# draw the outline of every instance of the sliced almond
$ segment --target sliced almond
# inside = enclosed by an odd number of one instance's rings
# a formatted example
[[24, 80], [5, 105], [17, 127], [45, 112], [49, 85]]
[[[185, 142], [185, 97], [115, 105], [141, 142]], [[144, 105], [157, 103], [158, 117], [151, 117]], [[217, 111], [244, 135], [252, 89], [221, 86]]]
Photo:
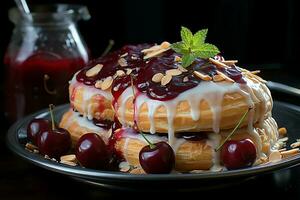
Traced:
[[39, 154], [39, 150], [35, 149], [34, 148], [33, 153], [38, 154]]
[[133, 60], [137, 60], [139, 58], [135, 56], [131, 56], [132, 61]]
[[183, 82], [188, 82], [189, 81], [188, 77], [184, 77], [183, 80]]
[[218, 71], [216, 71], [218, 75], [222, 76], [225, 80], [229, 82], [234, 83], [235, 81], [223, 73], [217, 70]]
[[214, 75], [213, 77], [213, 81], [216, 82], [224, 81], [226, 79], [220, 75], [216, 74], [218, 75]]
[[179, 64], [178, 69], [182, 72], [187, 72], [188, 70], [180, 65]]
[[162, 77], [161, 81], [161, 85], [165, 86], [166, 85], [172, 80], [172, 76], [170, 74], [166, 74], [166, 75]]
[[260, 73], [260, 70], [257, 70], [249, 72], [252, 74], [256, 74]]
[[68, 154], [70, 155], [65, 155], [60, 157], [60, 160], [63, 161], [75, 162], [76, 160], [76, 156], [73, 154]]
[[153, 75], [152, 80], [153, 82], [157, 83], [161, 82], [161, 81], [164, 76], [162, 73], [155, 73], [157, 74]]
[[169, 42], [165, 41], [160, 44], [161, 48], [166, 49], [170, 48], [171, 44]]
[[96, 75], [100, 72], [103, 67], [103, 65], [102, 64], [98, 64], [88, 70], [86, 71], [86, 75], [87, 77], [91, 77]]
[[129, 75], [131, 74], [133, 70], [129, 68], [127, 69], [126, 70], [126, 74]]
[[290, 148], [295, 148], [300, 147], [300, 142], [295, 142], [290, 145], [292, 147]]
[[106, 78], [105, 78], [101, 85], [101, 89], [104, 90], [106, 90], [111, 87], [113, 80], [114, 79], [110, 76]]
[[286, 148], [282, 148], [282, 149], [277, 150], [280, 152], [282, 152], [288, 150]]
[[118, 60], [118, 62], [121, 67], [125, 67], [129, 65], [128, 64], [126, 60], [127, 59], [121, 58]]
[[166, 74], [170, 74], [172, 76], [176, 76], [182, 74], [182, 73], [183, 72], [178, 69], [169, 69], [171, 70], [167, 70], [166, 73]]
[[209, 58], [209, 61], [214, 64], [218, 67], [229, 68], [228, 66], [220, 61], [216, 60], [212, 58]]
[[103, 81], [99, 80], [97, 80], [95, 84], [95, 87], [99, 89], [101, 89], [101, 86]]
[[287, 142], [288, 141], [288, 137], [285, 137], [278, 139], [278, 142]]
[[122, 162], [119, 164], [119, 168], [121, 172], [129, 172], [131, 168], [128, 162]]
[[178, 56], [175, 56], [174, 61], [177, 62], [181, 62], [182, 60], [182, 58]]
[[117, 74], [118, 77], [124, 76], [125, 74], [126, 73], [122, 70], [117, 70], [116, 74]]
[[168, 50], [169, 49], [159, 49], [159, 50], [147, 53], [144, 57], [143, 59], [147, 59], [153, 57], [154, 57]]
[[60, 160], [60, 163], [65, 164], [71, 166], [75, 166], [78, 164], [74, 162], [66, 161], [62, 160], [61, 162]]
[[281, 154], [283, 158], [286, 158], [300, 153], [300, 152], [299, 148], [295, 148], [290, 150], [284, 151], [282, 151]]
[[279, 135], [284, 136], [287, 134], [287, 129], [284, 127], [282, 127], [278, 129], [278, 131]]
[[31, 151], [38, 150], [38, 147], [30, 143], [26, 143], [25, 148]]
[[143, 49], [141, 52], [146, 54], [150, 52], [157, 51], [161, 49], [161, 46], [159, 45], [155, 45], [147, 49]]
[[281, 152], [277, 151], [273, 151], [269, 156], [269, 161], [272, 162], [277, 162], [281, 160], [282, 158]]
[[208, 81], [212, 80], [212, 78], [208, 75], [202, 74], [201, 72], [195, 71], [192, 73], [199, 78], [203, 80]]
[[238, 60], [224, 60], [220, 62], [224, 63], [226, 65], [230, 65], [228, 66], [233, 65], [239, 62], [238, 61]]
[[120, 56], [122, 58], [127, 56], [129, 54], [127, 52], [123, 54]]

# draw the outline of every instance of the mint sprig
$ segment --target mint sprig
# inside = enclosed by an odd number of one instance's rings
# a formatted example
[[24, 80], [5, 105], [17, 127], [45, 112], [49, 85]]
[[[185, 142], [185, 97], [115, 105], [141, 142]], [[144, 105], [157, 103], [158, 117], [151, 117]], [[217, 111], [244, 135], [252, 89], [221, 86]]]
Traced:
[[171, 47], [175, 52], [182, 54], [182, 66], [186, 68], [187, 67], [191, 65], [196, 58], [200, 58], [205, 59], [212, 57], [220, 53], [219, 49], [214, 45], [208, 43], [204, 43], [207, 35], [208, 29], [204, 29], [199, 31], [194, 34], [187, 28], [185, 27], [181, 27], [181, 37], [182, 41], [178, 42], [172, 44]]

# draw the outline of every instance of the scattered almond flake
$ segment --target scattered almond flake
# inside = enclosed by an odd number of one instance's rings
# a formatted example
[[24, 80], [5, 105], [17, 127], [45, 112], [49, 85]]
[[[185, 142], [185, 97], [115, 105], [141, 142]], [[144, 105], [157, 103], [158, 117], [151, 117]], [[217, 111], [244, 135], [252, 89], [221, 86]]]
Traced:
[[226, 65], [230, 65], [228, 66], [233, 65], [239, 62], [238, 61], [238, 60], [224, 60], [220, 62], [224, 63]]
[[277, 162], [281, 160], [282, 158], [281, 152], [280, 152], [276, 150], [276, 151], [271, 152], [269, 156], [269, 161], [272, 162]]
[[55, 158], [51, 158], [52, 161], [57, 162], [58, 162]]
[[223, 73], [217, 70], [217, 72], [216, 70], [217, 74], [224, 78], [225, 80], [230, 82], [234, 83], [235, 81]]
[[182, 72], [187, 72], [189, 70], [186, 69], [180, 65], [179, 64], [178, 69]]
[[38, 154], [39, 154], [39, 150], [35, 149], [34, 148], [33, 153]]
[[178, 56], [175, 56], [174, 61], [177, 62], [181, 62], [182, 60], [182, 58]]
[[112, 128], [111, 128], [107, 131], [107, 135], [110, 136], [112, 135]]
[[128, 52], [125, 53], [120, 56], [122, 58], [127, 56], [128, 54]]
[[288, 149], [284, 148], [282, 148], [277, 151], [281, 152], [286, 151]]
[[183, 82], [188, 82], [189, 80], [187, 76], [183, 78]]
[[101, 86], [103, 81], [99, 80], [97, 80], [95, 84], [95, 87], [99, 89], [101, 89]]
[[149, 53], [150, 52], [157, 51], [161, 49], [161, 46], [159, 45], [155, 45], [147, 49], [143, 49], [141, 52], [145, 54]]
[[182, 72], [178, 69], [169, 69], [171, 70], [167, 70], [166, 73], [166, 74], [170, 74], [172, 76], [176, 76], [182, 74]]
[[201, 72], [195, 71], [192, 73], [199, 78], [206, 81], [210, 81], [213, 79], [208, 75], [202, 74]]
[[47, 155], [45, 155], [44, 157], [45, 159], [49, 159], [51, 158]]
[[60, 163], [65, 164], [71, 166], [76, 166], [77, 164], [77, 163], [63, 160], [61, 161], [60, 162]]
[[32, 151], [37, 150], [38, 150], [38, 147], [30, 143], [26, 143], [25, 148], [27, 148], [27, 149]]
[[213, 81], [216, 82], [224, 81], [225, 80], [224, 77], [223, 77], [220, 75], [214, 75], [213, 77]]
[[146, 54], [143, 59], [147, 59], [153, 57], [154, 57], [168, 50], [169, 49], [159, 49], [159, 50], [151, 52]]
[[249, 73], [253, 74], [257, 74], [261, 72], [260, 70], [254, 70], [256, 71], [252, 71]]
[[288, 141], [288, 137], [285, 137], [278, 139], [278, 142], [287, 142]]
[[290, 148], [295, 148], [300, 147], [300, 142], [295, 142], [290, 145], [292, 147]]
[[122, 162], [119, 164], [119, 168], [121, 172], [129, 172], [131, 168], [128, 162]]
[[153, 75], [152, 80], [153, 82], [157, 83], [161, 82], [161, 81], [164, 76], [162, 73], [157, 73]]
[[126, 75], [130, 75], [131, 74], [133, 70], [129, 68], [127, 69], [126, 70]]
[[113, 79], [110, 75], [109, 77], [105, 78], [101, 85], [101, 89], [104, 90], [108, 90], [106, 89], [110, 88], [111, 84], [112, 86]]
[[165, 86], [166, 85], [172, 80], [172, 76], [170, 74], [166, 74], [166, 75], [162, 77], [161, 81], [161, 85]]
[[129, 65], [128, 64], [127, 62], [124, 58], [120, 58], [118, 61], [118, 62], [121, 67], [125, 67]]
[[218, 67], [229, 68], [228, 66], [220, 61], [216, 60], [212, 58], [209, 58], [209, 61], [214, 64]]
[[76, 161], [76, 157], [75, 154], [68, 154], [70, 155], [65, 155], [60, 157], [61, 162], [63, 160], [64, 161], [75, 162]]
[[287, 129], [284, 127], [282, 127], [278, 129], [278, 131], [279, 135], [284, 136], [287, 134]]
[[171, 44], [169, 42], [165, 41], [160, 44], [161, 48], [166, 49], [170, 48]]
[[103, 65], [102, 64], [98, 64], [88, 70], [86, 71], [86, 75], [87, 77], [91, 77], [96, 75], [100, 72], [103, 67]]
[[126, 73], [122, 70], [117, 70], [116, 74], [117, 74], [118, 77], [124, 76], [125, 74]]
[[295, 155], [300, 153], [300, 152], [299, 148], [295, 148], [293, 149], [281, 152], [282, 157], [285, 158]]
[[131, 56], [132, 61], [133, 60], [137, 60], [139, 58], [135, 56]]

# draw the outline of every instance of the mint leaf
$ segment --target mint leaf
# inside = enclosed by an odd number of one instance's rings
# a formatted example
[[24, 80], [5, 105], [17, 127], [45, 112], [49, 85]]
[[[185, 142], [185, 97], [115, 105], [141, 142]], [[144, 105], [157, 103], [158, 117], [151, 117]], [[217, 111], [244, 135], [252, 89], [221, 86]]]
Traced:
[[194, 54], [184, 54], [182, 58], [182, 65], [183, 67], [187, 67], [191, 65], [196, 58]]
[[197, 32], [193, 35], [191, 31], [187, 28], [185, 27], [181, 27], [181, 37], [182, 41], [178, 42], [172, 44], [171, 47], [175, 52], [182, 54], [182, 65], [183, 67], [187, 67], [192, 64], [195, 59], [198, 58], [206, 59], [214, 56], [220, 53], [219, 49], [214, 45], [207, 43], [205, 43], [206, 36], [208, 31], [208, 29], [204, 29]]
[[201, 30], [195, 33], [193, 37], [193, 46], [198, 46], [204, 44], [208, 30], [209, 29], [204, 29], [202, 30]]
[[182, 42], [179, 42], [171, 44], [171, 47], [174, 51], [178, 53], [185, 54], [189, 53], [189, 49], [187, 45], [186, 45]]
[[193, 35], [191, 31], [187, 28], [182, 26], [181, 29], [181, 38], [184, 44], [185, 43], [187, 45], [191, 45], [193, 41]]
[[220, 53], [219, 49], [214, 45], [207, 43], [205, 43], [203, 44], [196, 49], [193, 50], [193, 51], [196, 56], [196, 57], [205, 58], [205, 59], [208, 58], [212, 57], [219, 53]]

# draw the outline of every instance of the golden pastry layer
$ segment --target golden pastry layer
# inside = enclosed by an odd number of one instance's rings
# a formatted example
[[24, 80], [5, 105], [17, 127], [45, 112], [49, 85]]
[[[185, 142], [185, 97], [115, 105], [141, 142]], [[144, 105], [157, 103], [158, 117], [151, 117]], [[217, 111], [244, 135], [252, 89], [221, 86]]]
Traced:
[[72, 107], [77, 111], [83, 115], [88, 117], [90, 119], [102, 119], [113, 120], [114, 118], [114, 112], [112, 108], [111, 95], [108, 91], [102, 91], [99, 89], [97, 89], [92, 86], [87, 86], [83, 84], [75, 83], [71, 83], [69, 87], [70, 102]]
[[[212, 131], [216, 122], [220, 130], [233, 128], [245, 113], [249, 107], [249, 103], [253, 102], [253, 124], [259, 121], [267, 118], [271, 116], [272, 104], [272, 98], [269, 90], [264, 83], [261, 82], [253, 76], [253, 77], [247, 75], [245, 78], [247, 81], [247, 88], [241, 88], [239, 91], [231, 90], [235, 92], [226, 92], [221, 98], [220, 105], [211, 105], [209, 98], [200, 99], [199, 106], [195, 108], [200, 115], [197, 121], [193, 119], [192, 114], [191, 101], [197, 98], [197, 91], [201, 96], [201, 87], [199, 90], [195, 89], [195, 96], [191, 95], [186, 98], [176, 97], [182, 99], [176, 102], [176, 98], [170, 101], [171, 107], [175, 107], [173, 119], [173, 126], [174, 132], [189, 132]], [[149, 98], [142, 103], [138, 109], [133, 103], [133, 97], [129, 97], [125, 102], [124, 107], [120, 106], [117, 109], [117, 115], [121, 123], [131, 126], [134, 126], [134, 119], [135, 119], [139, 129], [145, 132], [150, 132], [152, 125], [157, 133], [168, 133], [169, 126], [168, 119], [168, 109], [166, 105], [170, 102], [159, 102], [160, 105], [154, 110], [149, 111], [149, 105], [153, 110], [153, 104], [157, 104], [158, 101], [154, 101]], [[213, 87], [208, 95], [215, 95], [218, 99], [218, 91], [214, 91]], [[229, 88], [233, 86], [227, 84], [219, 83], [219, 87]], [[248, 115], [243, 122], [242, 127], [247, 125], [248, 119], [252, 115]], [[122, 105], [123, 98], [119, 98], [118, 105]], [[212, 109], [220, 109], [220, 111], [213, 113]], [[139, 104], [139, 100], [137, 97], [135, 105]], [[215, 101], [212, 97], [211, 101]], [[153, 113], [152, 118], [150, 113]], [[245, 95], [246, 92], [249, 96]]]
[[90, 121], [87, 118], [79, 116], [79, 112], [75, 112], [70, 109], [70, 110], [65, 113], [62, 118], [60, 122], [59, 127], [63, 128], [67, 130], [68, 130], [71, 135], [72, 142], [73, 146], [77, 143], [78, 139], [83, 135], [87, 133], [95, 133], [99, 135], [104, 141], [107, 145], [110, 135], [111, 137], [111, 132], [108, 130], [106, 130], [96, 126]]
[[[176, 151], [176, 155], [175, 168], [176, 171], [185, 172], [195, 170], [208, 170], [212, 167], [218, 156], [214, 154], [214, 147], [210, 146], [213, 144], [213, 139], [205, 139], [198, 141], [192, 141], [184, 140], [179, 146]], [[261, 141], [257, 141], [255, 137], [248, 133], [247, 129], [244, 128], [237, 131], [232, 138], [234, 140], [251, 139], [255, 144], [257, 149], [261, 147], [261, 151], [267, 155], [269, 154], [270, 148], [276, 142], [278, 138], [277, 125], [273, 118], [269, 118], [264, 121], [262, 128], [255, 127], [255, 131], [259, 132], [258, 133]], [[147, 144], [142, 137], [130, 137], [126, 136], [121, 138], [116, 142], [115, 147], [119, 152], [122, 152], [122, 154], [128, 163], [133, 166], [139, 167], [139, 153], [142, 148]], [[221, 138], [220, 143], [224, 140], [229, 133], [229, 131], [221, 131]], [[163, 137], [154, 136], [156, 141], [165, 140]]]

